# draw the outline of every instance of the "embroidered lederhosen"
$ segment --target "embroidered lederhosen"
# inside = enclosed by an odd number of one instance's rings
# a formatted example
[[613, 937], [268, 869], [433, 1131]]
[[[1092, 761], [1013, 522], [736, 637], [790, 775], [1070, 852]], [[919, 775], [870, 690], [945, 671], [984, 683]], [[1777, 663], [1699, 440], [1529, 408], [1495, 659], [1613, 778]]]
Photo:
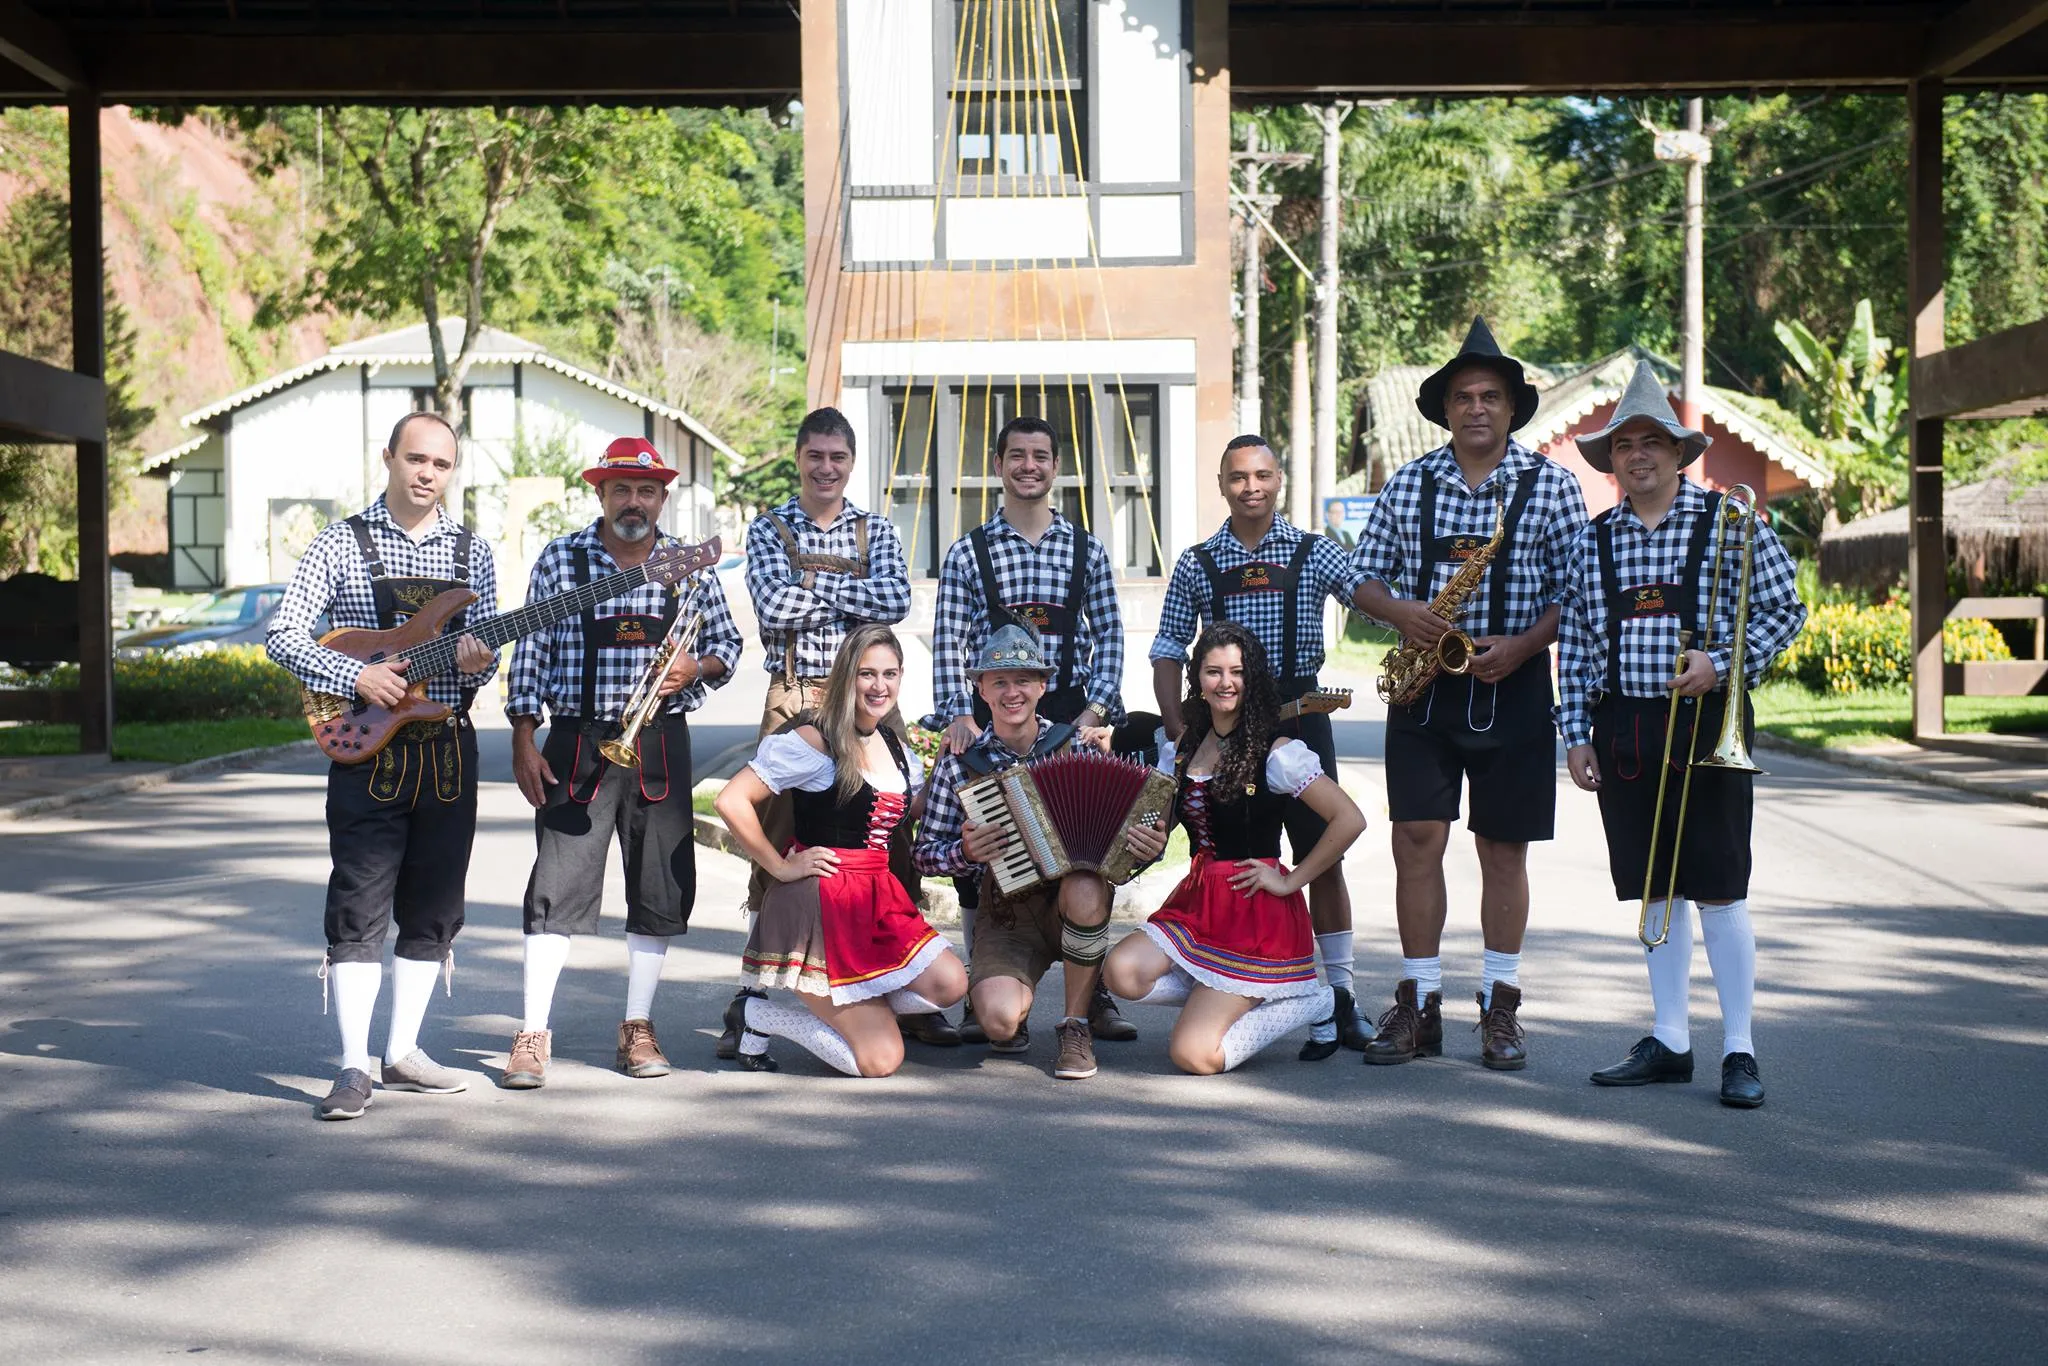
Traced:
[[[1709, 490], [1705, 495], [1706, 507], [1696, 522], [1688, 542], [1679, 582], [1658, 582], [1623, 588], [1619, 581], [1614, 545], [1613, 508], [1601, 513], [1594, 520], [1597, 555], [1607, 610], [1607, 663], [1603, 684], [1592, 700], [1596, 710], [1603, 702], [1623, 697], [1620, 674], [1624, 622], [1667, 616], [1677, 617], [1679, 629], [1691, 633], [1696, 644], [1699, 638], [1698, 601], [1701, 581], [1723, 495]], [[1642, 771], [1640, 719], [1632, 728], [1629, 761], [1624, 762], [1618, 736], [1610, 742], [1609, 765], [1615, 776], [1632, 782]], [[1674, 753], [1673, 766], [1682, 769], [1687, 756]]]
[[[786, 555], [799, 576], [805, 571], [836, 572], [866, 578], [869, 573], [869, 526], [864, 515], [855, 526], [856, 545], [855, 556], [851, 559], [837, 555], [804, 553], [801, 549], [795, 529], [782, 517], [771, 512], [769, 519], [783, 543]], [[796, 667], [797, 631], [791, 629], [784, 651], [784, 683], [794, 691], [800, 682]]]
[[[457, 713], [445, 722], [408, 724], [374, 759], [368, 789], [375, 801], [392, 802], [427, 789], [431, 769], [431, 792], [444, 805], [460, 798], [464, 778], [457, 730], [467, 717], [475, 692], [465, 688]], [[453, 580], [413, 576], [388, 576], [362, 513], [346, 519], [369, 577], [380, 630], [396, 629], [445, 591], [470, 589], [472, 534], [466, 526], [459, 530], [453, 552]], [[470, 612], [466, 606], [445, 626], [444, 635], [459, 635]]]
[[[601, 652], [658, 646], [669, 632], [681, 605], [677, 591], [669, 591], [661, 614], [630, 613], [599, 617], [596, 605], [586, 608], [581, 618], [583, 647], [576, 751], [569, 765], [569, 798], [585, 806], [594, 800], [608, 764], [598, 744], [621, 733], [621, 723], [599, 721], [597, 686]], [[659, 712], [637, 737], [640, 794], [648, 801], [662, 802], [669, 796], [669, 768], [666, 737]], [[597, 581], [587, 547], [578, 545], [574, 551], [575, 585], [583, 586]]]
[[[1042, 632], [1058, 632], [1061, 639], [1055, 680], [1039, 704], [1038, 715], [1062, 724], [1073, 721], [1087, 705], [1085, 689], [1074, 681], [1079, 658], [1078, 636], [1088, 563], [1088, 537], [1076, 528], [1073, 533], [1075, 548], [1065, 603], [1009, 602], [1004, 599], [993, 565], [985, 527], [977, 526], [969, 534], [981, 580], [991, 633], [1006, 621], [1028, 624]], [[973, 714], [980, 725], [989, 725], [990, 712], [977, 693], [972, 699]]]
[[1209, 624], [1234, 619], [1225, 605], [1227, 599], [1284, 592], [1281, 646], [1277, 653], [1268, 652], [1285, 700], [1292, 700], [1315, 686], [1315, 677], [1301, 675], [1296, 644], [1302, 608], [1300, 585], [1317, 536], [1304, 532], [1287, 564], [1253, 560], [1228, 572], [1221, 570], [1204, 544], [1193, 549], [1210, 582]]
[[[1496, 744], [1529, 737], [1519, 734], [1494, 735], [1495, 724], [1505, 713], [1513, 731], [1535, 731], [1551, 724], [1548, 651], [1535, 655], [1497, 685], [1485, 685], [1485, 703], [1480, 705], [1481, 685], [1468, 675], [1440, 675], [1422, 701], [1407, 708], [1393, 708], [1394, 715], [1428, 728], [1456, 733], [1469, 742]], [[1534, 463], [1518, 479], [1505, 511], [1505, 533], [1487, 570], [1487, 610], [1482, 635], [1505, 635], [1509, 570], [1519, 522], [1534, 494], [1542, 466]], [[1421, 555], [1414, 597], [1424, 603], [1434, 598], [1433, 579], [1438, 564], [1446, 562], [1462, 563], [1486, 544], [1490, 536], [1466, 534], [1439, 536], [1436, 531], [1437, 479], [1424, 479], [1419, 508]], [[1435, 700], [1447, 687], [1455, 689], [1455, 704], [1439, 714]]]

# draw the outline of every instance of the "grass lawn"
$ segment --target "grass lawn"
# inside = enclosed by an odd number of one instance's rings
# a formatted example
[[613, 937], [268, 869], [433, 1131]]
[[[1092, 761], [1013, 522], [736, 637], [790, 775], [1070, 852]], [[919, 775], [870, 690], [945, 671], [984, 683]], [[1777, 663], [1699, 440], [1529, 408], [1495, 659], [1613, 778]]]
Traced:
[[[252, 748], [282, 744], [310, 737], [305, 721], [297, 719], [250, 719], [208, 722], [152, 723], [116, 723], [112, 754], [116, 760], [176, 764]], [[79, 726], [57, 724], [32, 724], [0, 727], [0, 757], [77, 754], [79, 743]]]
[[[1780, 682], [1758, 689], [1753, 695], [1758, 727], [1794, 741], [1826, 747], [1846, 747], [1876, 739], [1907, 739], [1910, 726], [1910, 697], [1905, 689], [1849, 694], [1816, 694], [1794, 683]], [[1963, 732], [2025, 733], [2048, 731], [2048, 698], [1955, 698], [1947, 699], [1945, 712], [1947, 729]]]

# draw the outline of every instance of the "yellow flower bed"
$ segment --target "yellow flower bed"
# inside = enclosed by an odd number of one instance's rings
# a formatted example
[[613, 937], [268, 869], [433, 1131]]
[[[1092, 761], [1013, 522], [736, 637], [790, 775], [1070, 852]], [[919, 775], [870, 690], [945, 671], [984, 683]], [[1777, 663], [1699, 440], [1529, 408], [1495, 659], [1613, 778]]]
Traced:
[[[1834, 604], [1813, 608], [1804, 629], [1778, 662], [1777, 676], [1792, 678], [1815, 692], [1846, 694], [1901, 686], [1910, 680], [1912, 654], [1909, 609], [1897, 603], [1874, 607]], [[1990, 622], [1979, 619], [1948, 621], [1944, 626], [1944, 659], [1949, 662], [2007, 661], [2012, 657], [2001, 635]]]

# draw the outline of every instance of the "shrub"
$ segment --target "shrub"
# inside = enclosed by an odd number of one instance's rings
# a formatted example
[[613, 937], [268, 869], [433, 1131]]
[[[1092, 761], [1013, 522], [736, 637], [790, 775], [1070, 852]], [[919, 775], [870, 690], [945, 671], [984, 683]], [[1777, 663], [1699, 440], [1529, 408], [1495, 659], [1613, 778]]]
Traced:
[[[260, 646], [246, 645], [187, 655], [154, 653], [135, 659], [115, 660], [115, 712], [120, 721], [153, 722], [215, 721], [255, 718], [293, 719], [303, 714], [300, 685], [294, 677], [270, 661]], [[78, 688], [78, 666], [65, 664], [34, 680], [34, 685], [62, 690]]]
[[[1823, 604], [1812, 609], [1805, 627], [1777, 664], [1777, 675], [1794, 679], [1815, 692], [1846, 694], [1906, 685], [1910, 679], [1912, 658], [1909, 611], [1903, 604], [1895, 603], [1865, 608], [1849, 604]], [[2007, 661], [2012, 657], [1999, 631], [1987, 620], [1969, 619], [1944, 623], [1944, 659], [1949, 662]]]

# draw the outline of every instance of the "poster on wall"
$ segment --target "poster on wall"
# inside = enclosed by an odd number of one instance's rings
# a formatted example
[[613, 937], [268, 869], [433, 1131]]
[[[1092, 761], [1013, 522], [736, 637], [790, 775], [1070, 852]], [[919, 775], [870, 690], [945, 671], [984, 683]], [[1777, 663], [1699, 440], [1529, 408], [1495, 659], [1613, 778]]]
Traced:
[[341, 515], [336, 500], [280, 498], [269, 500], [269, 575], [272, 581], [285, 582], [318, 533]]

